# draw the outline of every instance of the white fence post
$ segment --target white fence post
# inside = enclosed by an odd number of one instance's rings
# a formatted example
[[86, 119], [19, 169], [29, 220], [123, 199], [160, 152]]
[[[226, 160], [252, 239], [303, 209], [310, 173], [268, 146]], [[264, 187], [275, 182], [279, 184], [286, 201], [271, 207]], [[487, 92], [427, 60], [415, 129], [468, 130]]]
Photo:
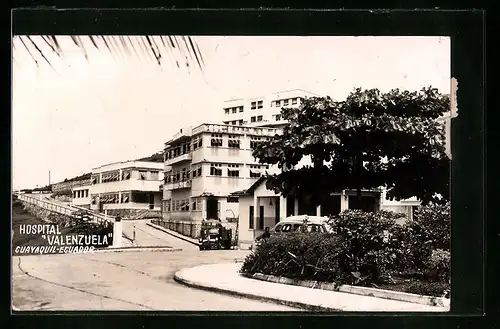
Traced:
[[120, 217], [116, 217], [113, 227], [113, 248], [120, 248], [122, 245], [122, 224], [121, 219]]

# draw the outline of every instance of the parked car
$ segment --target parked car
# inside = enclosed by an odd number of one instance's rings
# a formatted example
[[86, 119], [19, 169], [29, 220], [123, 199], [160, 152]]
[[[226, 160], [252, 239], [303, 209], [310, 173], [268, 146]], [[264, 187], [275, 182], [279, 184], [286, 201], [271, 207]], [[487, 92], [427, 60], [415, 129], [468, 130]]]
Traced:
[[305, 220], [307, 220], [307, 232], [313, 232], [324, 233], [333, 232], [330, 226], [327, 222], [329, 218], [327, 217], [314, 216], [302, 215], [296, 216], [291, 216], [278, 223], [275, 227], [271, 229], [271, 234], [279, 234], [283, 233], [294, 232], [300, 229], [304, 224]]

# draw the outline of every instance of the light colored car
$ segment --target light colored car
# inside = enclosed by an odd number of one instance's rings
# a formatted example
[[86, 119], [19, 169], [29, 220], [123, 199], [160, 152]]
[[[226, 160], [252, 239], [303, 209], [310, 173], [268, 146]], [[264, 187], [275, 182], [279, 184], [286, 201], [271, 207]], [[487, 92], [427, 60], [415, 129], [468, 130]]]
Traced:
[[271, 234], [281, 233], [285, 233], [298, 231], [303, 224], [307, 218], [307, 232], [329, 233], [333, 232], [332, 231], [331, 226], [326, 222], [330, 219], [327, 217], [314, 216], [302, 215], [297, 216], [291, 216], [281, 221], [273, 228], [270, 231]]

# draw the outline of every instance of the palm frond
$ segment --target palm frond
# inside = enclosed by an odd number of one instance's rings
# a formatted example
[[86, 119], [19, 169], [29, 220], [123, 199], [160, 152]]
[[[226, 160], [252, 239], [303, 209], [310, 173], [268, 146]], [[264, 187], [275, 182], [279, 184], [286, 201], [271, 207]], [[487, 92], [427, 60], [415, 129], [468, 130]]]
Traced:
[[17, 49], [13, 52], [13, 56], [20, 56], [23, 51], [27, 52], [38, 68], [42, 60], [53, 68], [54, 57], [49, 55], [54, 52], [62, 61], [65, 54], [74, 51], [67, 48], [68, 44], [64, 42], [64, 37], [77, 47], [88, 62], [96, 52], [109, 52], [116, 62], [132, 60], [137, 60], [143, 65], [152, 63], [161, 67], [168, 65], [175, 65], [180, 69], [187, 68], [189, 73], [194, 64], [203, 74], [205, 64], [202, 53], [196, 41], [190, 36], [120, 36], [91, 35], [85, 36], [62, 36], [47, 35], [33, 36], [14, 36], [13, 49], [15, 49], [14, 43], [19, 42], [23, 49]]

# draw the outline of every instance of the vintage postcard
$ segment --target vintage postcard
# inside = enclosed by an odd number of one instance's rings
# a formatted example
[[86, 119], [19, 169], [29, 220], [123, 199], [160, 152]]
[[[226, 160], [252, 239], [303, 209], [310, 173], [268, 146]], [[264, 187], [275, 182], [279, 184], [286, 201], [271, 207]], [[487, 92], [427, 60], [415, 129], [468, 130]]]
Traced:
[[457, 113], [455, 94], [457, 85], [451, 76], [451, 53], [449, 37], [337, 36], [55, 35], [13, 35], [12, 180], [12, 308], [18, 311], [93, 311], [97, 310], [188, 311], [443, 312], [450, 311], [450, 166], [450, 121]]

